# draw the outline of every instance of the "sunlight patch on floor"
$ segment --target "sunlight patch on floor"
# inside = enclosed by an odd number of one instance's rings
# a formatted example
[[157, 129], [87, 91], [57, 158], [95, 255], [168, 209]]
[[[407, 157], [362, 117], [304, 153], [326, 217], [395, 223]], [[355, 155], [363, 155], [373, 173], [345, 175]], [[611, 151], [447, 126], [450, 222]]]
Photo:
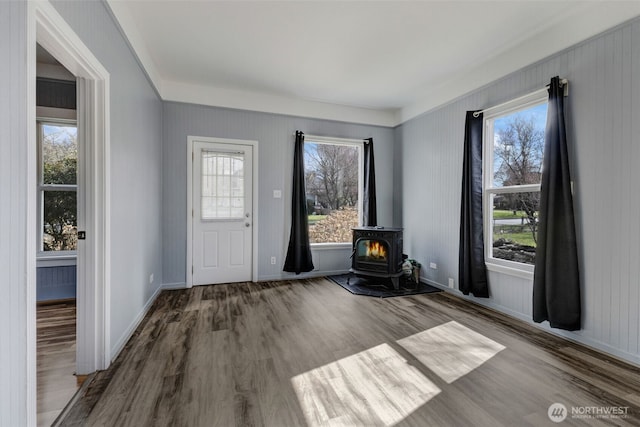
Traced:
[[417, 369], [407, 363], [405, 359], [388, 344], [382, 344], [372, 348], [293, 377], [291, 381], [309, 426], [349, 426], [356, 425], [379, 426], [390, 426], [397, 423], [442, 391]]
[[490, 359], [506, 347], [454, 321], [446, 323], [397, 341], [397, 343], [409, 352], [425, 366], [449, 384], [477, 368]]

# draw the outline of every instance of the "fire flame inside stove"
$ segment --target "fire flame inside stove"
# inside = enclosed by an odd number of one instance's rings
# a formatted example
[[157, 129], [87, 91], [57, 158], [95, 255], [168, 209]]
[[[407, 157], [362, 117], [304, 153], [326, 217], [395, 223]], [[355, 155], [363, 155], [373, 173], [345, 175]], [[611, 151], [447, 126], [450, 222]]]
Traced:
[[365, 241], [366, 251], [366, 256], [370, 258], [379, 259], [386, 259], [387, 255], [387, 251], [385, 245], [380, 242], [376, 241]]

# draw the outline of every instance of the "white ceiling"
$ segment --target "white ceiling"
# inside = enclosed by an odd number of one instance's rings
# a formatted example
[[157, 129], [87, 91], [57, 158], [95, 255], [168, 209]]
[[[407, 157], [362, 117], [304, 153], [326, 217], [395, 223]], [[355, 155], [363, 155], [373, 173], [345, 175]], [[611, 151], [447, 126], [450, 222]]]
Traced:
[[414, 1], [162, 1], [108, 0], [111, 8], [163, 99], [384, 125], [395, 125], [640, 14], [640, 1]]

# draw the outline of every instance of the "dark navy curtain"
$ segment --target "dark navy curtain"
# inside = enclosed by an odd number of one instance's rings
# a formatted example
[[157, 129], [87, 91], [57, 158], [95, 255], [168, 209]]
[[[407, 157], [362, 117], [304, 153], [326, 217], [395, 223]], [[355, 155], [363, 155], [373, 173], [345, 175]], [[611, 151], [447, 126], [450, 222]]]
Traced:
[[477, 297], [489, 297], [484, 251], [482, 194], [483, 190], [482, 176], [483, 114], [478, 112], [468, 111], [466, 114], [463, 167], [459, 254], [459, 288], [466, 296], [470, 293]]
[[364, 164], [363, 213], [363, 226], [377, 226], [376, 190], [375, 181], [375, 166], [374, 157], [373, 138], [364, 139]]
[[296, 131], [296, 135], [294, 153], [293, 176], [292, 205], [292, 219], [290, 237], [287, 254], [283, 271], [299, 273], [303, 272], [308, 272], [314, 269], [310, 247], [308, 228], [308, 219], [304, 170], [304, 135], [301, 131]]
[[540, 199], [539, 218], [533, 293], [533, 320], [538, 323], [548, 320], [551, 327], [569, 330], [578, 330], [581, 326], [581, 302], [577, 247], [571, 182], [564, 115], [564, 92], [559, 77], [553, 77], [549, 87], [549, 97]]

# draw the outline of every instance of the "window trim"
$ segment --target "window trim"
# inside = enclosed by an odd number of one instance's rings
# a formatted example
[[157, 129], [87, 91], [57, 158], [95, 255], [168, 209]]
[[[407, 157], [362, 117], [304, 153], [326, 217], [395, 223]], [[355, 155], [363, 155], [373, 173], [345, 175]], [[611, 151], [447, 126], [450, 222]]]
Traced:
[[[358, 147], [358, 163], [359, 167], [358, 174], [358, 227], [362, 226], [363, 222], [363, 205], [364, 183], [364, 139], [359, 139], [319, 136], [315, 135], [305, 135], [304, 143], [308, 143], [334, 145], [353, 146]], [[341, 249], [352, 246], [352, 242], [319, 242], [317, 243], [310, 243], [310, 247], [315, 250]]]
[[493, 257], [493, 196], [497, 194], [528, 192], [539, 192], [541, 184], [529, 184], [517, 186], [493, 187], [493, 162], [494, 150], [493, 137], [494, 133], [493, 122], [498, 118], [537, 106], [548, 102], [548, 94], [545, 88], [489, 109], [491, 112], [483, 115], [483, 166], [482, 171], [483, 193], [483, 219], [484, 231], [485, 263], [488, 270], [528, 279], [533, 277], [535, 265], [527, 264]]
[[47, 264], [64, 265], [75, 265], [77, 256], [77, 250], [57, 251], [45, 251], [43, 244], [43, 234], [44, 212], [43, 207], [45, 191], [69, 191], [78, 193], [78, 184], [43, 184], [43, 125], [64, 126], [73, 126], [77, 129], [78, 127], [77, 120], [60, 118], [44, 117], [37, 116], [36, 121], [37, 159], [37, 197], [36, 246], [37, 250], [36, 255], [37, 266], [50, 266]]

